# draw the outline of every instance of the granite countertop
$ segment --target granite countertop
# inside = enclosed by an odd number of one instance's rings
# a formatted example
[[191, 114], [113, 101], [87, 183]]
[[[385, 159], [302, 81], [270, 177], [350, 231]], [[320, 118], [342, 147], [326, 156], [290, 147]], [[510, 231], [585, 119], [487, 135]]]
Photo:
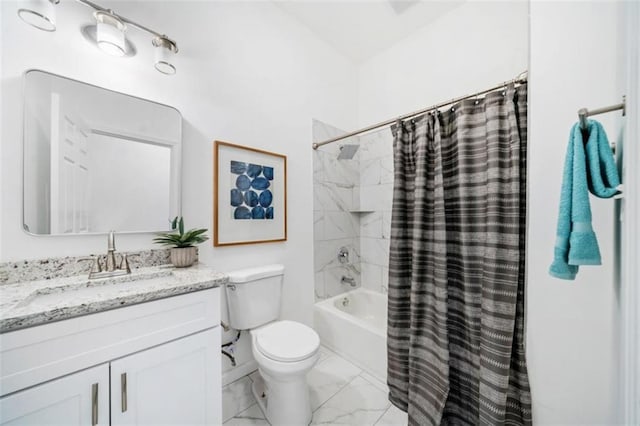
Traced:
[[16, 330], [112, 309], [206, 289], [218, 287], [227, 282], [228, 276], [197, 265], [189, 268], [174, 268], [170, 266], [160, 266], [135, 269], [131, 274], [112, 278], [89, 280], [87, 275], [24, 282], [0, 286], [0, 333]]

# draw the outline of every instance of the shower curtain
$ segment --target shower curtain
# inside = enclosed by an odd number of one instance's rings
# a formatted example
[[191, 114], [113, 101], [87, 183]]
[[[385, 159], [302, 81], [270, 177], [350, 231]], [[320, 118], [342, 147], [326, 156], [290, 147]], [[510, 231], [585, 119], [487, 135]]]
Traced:
[[388, 381], [390, 402], [408, 412], [410, 425], [531, 425], [531, 401], [524, 350], [524, 289], [526, 197], [527, 87], [510, 85], [505, 91], [490, 93], [482, 100], [467, 100], [448, 110], [397, 123], [394, 127], [394, 188], [391, 237], [388, 306]]

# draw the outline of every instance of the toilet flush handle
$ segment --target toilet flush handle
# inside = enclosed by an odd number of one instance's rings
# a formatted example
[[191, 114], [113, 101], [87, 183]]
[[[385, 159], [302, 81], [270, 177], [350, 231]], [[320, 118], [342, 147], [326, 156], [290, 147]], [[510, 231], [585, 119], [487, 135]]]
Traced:
[[233, 284], [227, 284], [227, 286], [226, 286], [229, 290], [234, 291], [236, 290], [236, 286]]

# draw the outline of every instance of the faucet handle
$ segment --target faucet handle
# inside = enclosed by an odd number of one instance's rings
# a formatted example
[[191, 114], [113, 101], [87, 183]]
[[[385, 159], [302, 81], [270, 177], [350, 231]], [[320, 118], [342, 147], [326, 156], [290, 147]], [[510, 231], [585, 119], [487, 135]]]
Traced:
[[100, 256], [89, 256], [91, 257], [80, 258], [77, 260], [78, 262], [83, 261], [91, 261], [93, 262], [89, 271], [90, 276], [95, 273], [103, 272], [102, 271], [102, 264], [100, 260]]
[[349, 262], [349, 250], [348, 248], [343, 246], [344, 247], [340, 247], [338, 254], [338, 259], [341, 264], [344, 264]]
[[103, 266], [101, 262], [101, 256], [96, 256], [95, 259], [95, 261], [92, 267], [92, 271], [97, 272], [102, 272], [103, 270]]
[[119, 267], [120, 270], [124, 270], [128, 273], [132, 273], [131, 272], [130, 266], [128, 260], [128, 255], [126, 254], [122, 254], [121, 257], [121, 259]]

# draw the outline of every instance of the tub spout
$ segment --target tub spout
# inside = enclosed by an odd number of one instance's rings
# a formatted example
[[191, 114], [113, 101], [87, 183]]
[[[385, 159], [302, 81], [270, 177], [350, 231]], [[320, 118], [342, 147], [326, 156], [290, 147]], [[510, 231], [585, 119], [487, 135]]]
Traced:
[[348, 284], [352, 287], [356, 287], [356, 283], [354, 278], [345, 276], [342, 276], [341, 279], [341, 284]]

